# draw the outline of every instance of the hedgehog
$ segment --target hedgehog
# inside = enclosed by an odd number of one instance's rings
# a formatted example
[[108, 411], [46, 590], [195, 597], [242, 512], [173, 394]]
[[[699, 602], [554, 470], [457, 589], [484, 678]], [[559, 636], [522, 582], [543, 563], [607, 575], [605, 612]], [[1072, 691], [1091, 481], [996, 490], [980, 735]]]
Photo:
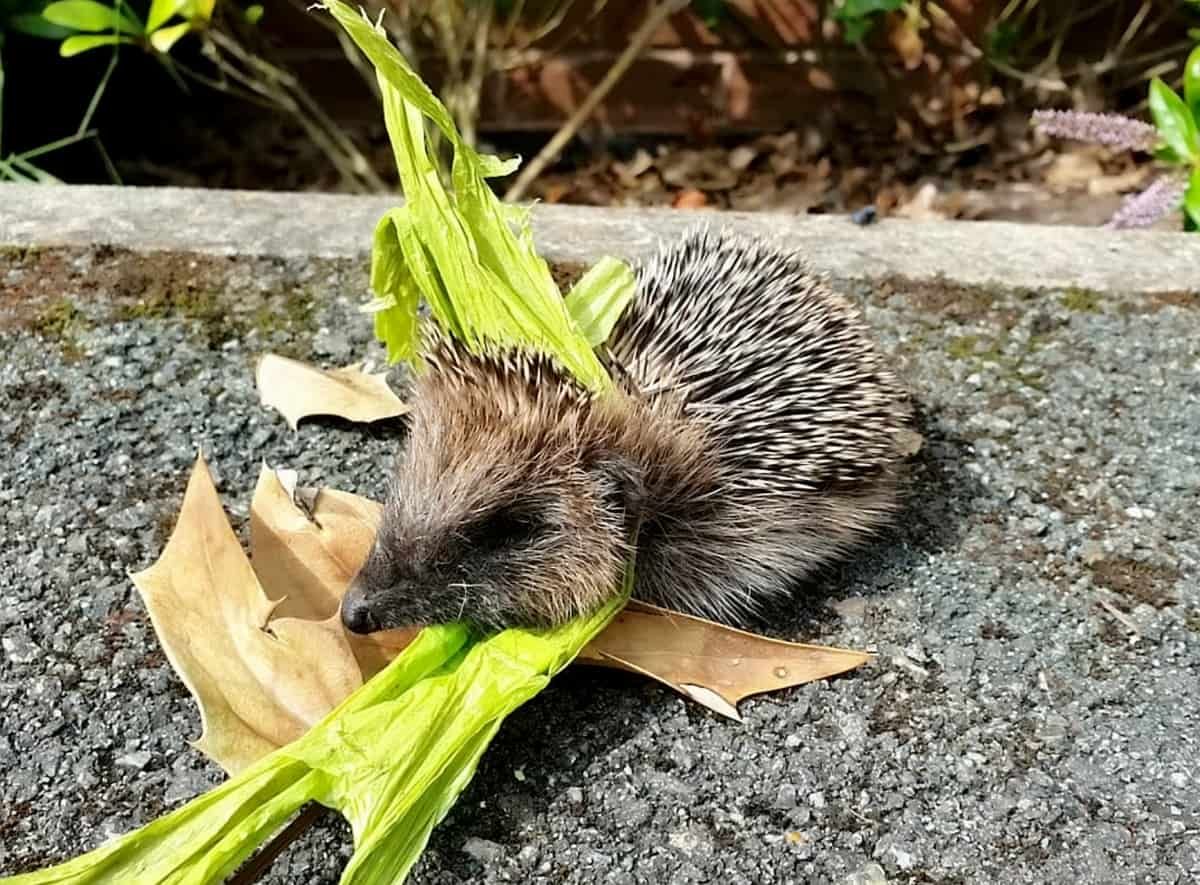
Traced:
[[410, 431], [394, 467], [374, 543], [342, 601], [342, 621], [352, 633], [462, 621], [482, 631], [555, 626], [595, 609], [620, 592], [626, 568], [633, 568], [633, 597], [664, 608], [742, 626], [825, 567], [846, 556], [886, 526], [901, 501], [902, 435], [911, 416], [906, 393], [873, 342], [858, 311], [794, 253], [735, 235], [699, 228], [660, 249], [636, 270], [638, 290], [600, 354], [615, 384], [599, 394], [585, 389], [550, 357], [524, 350], [492, 348], [476, 353], [438, 332], [429, 332], [411, 394]]

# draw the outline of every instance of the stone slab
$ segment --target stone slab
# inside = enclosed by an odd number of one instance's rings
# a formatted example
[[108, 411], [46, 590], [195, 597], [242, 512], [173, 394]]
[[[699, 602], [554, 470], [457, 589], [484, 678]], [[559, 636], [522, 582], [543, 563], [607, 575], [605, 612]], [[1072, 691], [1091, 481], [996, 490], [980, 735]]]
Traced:
[[[1200, 292], [1200, 237], [1187, 234], [1026, 225], [1012, 223], [885, 220], [862, 228], [843, 216], [801, 216], [779, 213], [699, 213], [674, 210], [620, 209], [543, 205], [534, 210], [535, 235], [543, 255], [552, 262], [590, 263], [606, 253], [632, 259], [648, 254], [657, 242], [677, 237], [689, 226], [701, 223], [726, 225], [753, 237], [775, 239], [804, 253], [814, 265], [840, 279], [875, 281], [891, 278], [1035, 290], [1075, 288], [1104, 293]], [[141, 251], [183, 251], [228, 255], [340, 258], [365, 257], [375, 222], [399, 197], [98, 186], [4, 185], [0, 187], [0, 246], [110, 245]]]

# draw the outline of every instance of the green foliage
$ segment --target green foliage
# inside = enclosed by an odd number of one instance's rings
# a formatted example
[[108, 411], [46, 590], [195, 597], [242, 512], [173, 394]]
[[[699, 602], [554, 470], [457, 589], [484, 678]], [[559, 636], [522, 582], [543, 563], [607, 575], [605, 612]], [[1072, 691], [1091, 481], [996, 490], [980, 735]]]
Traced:
[[1018, 44], [1020, 39], [1020, 30], [1013, 22], [1002, 21], [997, 23], [986, 32], [984, 40], [984, 51], [988, 60], [995, 63], [1011, 63], [1014, 49]]
[[[57, 0], [46, 7], [42, 14], [46, 21], [63, 29], [70, 34], [60, 44], [60, 55], [70, 57], [96, 48], [126, 44], [137, 45], [149, 51], [166, 55], [182, 37], [190, 33], [203, 31], [210, 25], [216, 0], [152, 0], [145, 23], [121, 0], [110, 6], [95, 0]], [[246, 11], [247, 16], [255, 21], [261, 16], [261, 7], [252, 7], [256, 12]]]
[[42, 16], [45, 0], [0, 0], [0, 47], [3, 47], [6, 32], [21, 33], [29, 36], [53, 39], [61, 39], [71, 34], [70, 30], [51, 23]]
[[1186, 230], [1194, 231], [1200, 228], [1200, 126], [1197, 121], [1200, 116], [1200, 45], [1189, 54], [1185, 67], [1183, 81], [1183, 98], [1176, 93], [1159, 78], [1154, 78], [1149, 88], [1149, 105], [1154, 124], [1161, 136], [1163, 142], [1154, 153], [1159, 162], [1191, 167], [1182, 204]]
[[[66, 58], [99, 49], [111, 49], [110, 63], [94, 88], [90, 102], [75, 133], [24, 153], [6, 156], [0, 153], [0, 181], [43, 182], [57, 183], [58, 179], [33, 163], [33, 159], [84, 141], [92, 141], [112, 180], [119, 184], [120, 179], [95, 131], [89, 127], [119, 59], [118, 50], [124, 46], [135, 46], [167, 62], [169, 54], [179, 40], [189, 34], [203, 32], [212, 25], [216, 0], [151, 0], [145, 23], [125, 0], [112, 0], [111, 4], [93, 0], [0, 0], [0, 49], [7, 33], [18, 33], [33, 37], [59, 41], [59, 56]], [[263, 7], [255, 4], [241, 12], [247, 23], [254, 24], [261, 18]], [[0, 124], [3, 120], [4, 67], [0, 58]]]
[[1200, 46], [1196, 46], [1190, 53], [1185, 63], [1183, 79], [1184, 98], [1194, 120], [1200, 120]]
[[1180, 162], [1194, 163], [1200, 155], [1200, 144], [1198, 140], [1197, 124], [1187, 103], [1181, 98], [1161, 79], [1156, 77], [1151, 82], [1149, 92], [1149, 105], [1152, 117], [1165, 145]]
[[[115, 182], [120, 180], [94, 130], [89, 129], [91, 117], [112, 73], [111, 64], [96, 86], [87, 110], [75, 133], [19, 153], [3, 154], [3, 104], [5, 80], [5, 71], [2, 57], [0, 57], [0, 182], [45, 183], [59, 183], [58, 179], [34, 161], [51, 153], [82, 142], [92, 141]], [[48, 19], [43, 14], [46, 0], [0, 0], [0, 48], [4, 48], [6, 35], [14, 33], [37, 38], [61, 40], [72, 38], [72, 30]], [[80, 16], [95, 15], [98, 10], [88, 8], [77, 11]], [[100, 6], [107, 20], [111, 21], [109, 8]]]
[[124, 7], [111, 7], [92, 0], [59, 0], [45, 7], [42, 14], [47, 21], [73, 32], [118, 32], [126, 35], [139, 36], [145, 27], [131, 11]]
[[[372, 283], [377, 299], [368, 307], [376, 313], [376, 334], [387, 344], [390, 359], [415, 359], [417, 347], [417, 305], [423, 297], [442, 330], [476, 352], [497, 346], [539, 350], [554, 357], [587, 388], [600, 391], [611, 383], [586, 334], [569, 311], [545, 261], [536, 254], [526, 211], [503, 203], [488, 186], [486, 179], [511, 174], [517, 163], [479, 154], [462, 139], [449, 113], [379, 29], [339, 2], [327, 7], [374, 66], [383, 101], [384, 115], [406, 203], [388, 212], [376, 228], [372, 261]], [[607, 301], [620, 305], [621, 278], [631, 290], [632, 272], [615, 260], [585, 281], [584, 295], [611, 293]], [[426, 119], [438, 129], [452, 150], [452, 191], [445, 188], [424, 128]], [[571, 304], [587, 305], [588, 297], [576, 297]], [[598, 327], [591, 316], [584, 318], [588, 329]]]
[[[1184, 132], [1191, 131], [1194, 137], [1200, 123], [1200, 46], [1193, 48], [1183, 66], [1183, 98], [1184, 110], [1190, 118], [1190, 129], [1184, 126]], [[1200, 159], [1193, 159], [1192, 172], [1188, 178], [1188, 190], [1183, 192], [1183, 229], [1191, 231], [1200, 230]], [[1200, 32], [1188, 31], [1188, 35], [1196, 41], [1200, 41]], [[1196, 7], [1196, 11], [1200, 11], [1200, 0], [1189, 0], [1190, 4]], [[1158, 125], [1157, 115], [1154, 121]]]
[[605, 257], [587, 271], [566, 296], [565, 302], [567, 310], [579, 331], [593, 348], [600, 347], [607, 341], [617, 321], [636, 293], [636, 281], [628, 266], [622, 262], [610, 257]]
[[836, 10], [833, 17], [842, 25], [844, 38], [850, 44], [860, 44], [874, 26], [878, 18], [886, 13], [898, 11], [904, 6], [904, 0], [844, 0]]
[[727, 13], [725, 0], [692, 0], [691, 6], [692, 10], [704, 23], [708, 27], [715, 30], [721, 25]]
[[1184, 196], [1183, 207], [1185, 215], [1185, 229], [1192, 231], [1200, 229], [1200, 165], [1192, 169]]

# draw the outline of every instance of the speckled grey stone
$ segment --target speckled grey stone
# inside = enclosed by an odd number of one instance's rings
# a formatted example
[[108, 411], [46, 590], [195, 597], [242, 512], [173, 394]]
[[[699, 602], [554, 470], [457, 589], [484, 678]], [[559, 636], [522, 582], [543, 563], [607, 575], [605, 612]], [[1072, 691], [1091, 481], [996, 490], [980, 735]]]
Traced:
[[[1200, 877], [1200, 537], [1193, 524], [1200, 497], [1200, 311], [1186, 301], [1131, 290], [1102, 296], [1082, 310], [1064, 293], [849, 287], [915, 393], [924, 445], [913, 461], [911, 503], [896, 528], [844, 567], [833, 569], [767, 618], [762, 630], [792, 639], [877, 650], [873, 664], [840, 678], [748, 700], [742, 725], [715, 717], [654, 684], [610, 671], [571, 668], [503, 725], [472, 783], [435, 833], [413, 882], [646, 883], [1042, 883], [1191, 882]], [[358, 304], [366, 294], [361, 262], [237, 258], [220, 265], [221, 290], [252, 310], [260, 293], [303, 288], [317, 299], [302, 331], [242, 325], [215, 331], [177, 313], [138, 317], [107, 307], [161, 277], [154, 264], [113, 281], [118, 256], [102, 251], [67, 257], [0, 253], [1, 313], [52, 287], [88, 319], [63, 337], [40, 337], [18, 318], [0, 332], [0, 698], [0, 874], [56, 862], [174, 808], [223, 776], [186, 743], [200, 732], [195, 708], [165, 659], [127, 573], [148, 566], [163, 548], [196, 450], [204, 448], [237, 531], [246, 536], [246, 508], [261, 462], [298, 468], [304, 481], [379, 496], [403, 422], [364, 427], [313, 419], [294, 432], [258, 402], [250, 368], [263, 349], [313, 356], [316, 330], [330, 356], [379, 357]], [[335, 883], [351, 851], [347, 825], [329, 816], [274, 864], [269, 883]], [[462, 850], [472, 838], [500, 847], [481, 862]]]

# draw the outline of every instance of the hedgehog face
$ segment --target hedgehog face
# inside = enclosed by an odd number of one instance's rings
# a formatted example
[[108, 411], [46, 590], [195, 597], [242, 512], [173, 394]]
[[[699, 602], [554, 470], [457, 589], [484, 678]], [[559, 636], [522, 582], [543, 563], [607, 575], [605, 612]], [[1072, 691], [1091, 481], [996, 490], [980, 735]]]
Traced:
[[[408, 506], [393, 490], [372, 549], [342, 605], [344, 623], [354, 632], [462, 621], [488, 631], [510, 626], [539, 626], [562, 622], [601, 602], [618, 584], [622, 562], [621, 510], [610, 506], [601, 469], [593, 476], [581, 473], [555, 479], [543, 476], [536, 490], [509, 486], [509, 495], [480, 494], [452, 509], [434, 512], [422, 506]], [[446, 501], [445, 494], [458, 481], [448, 476], [424, 491], [428, 499]], [[407, 464], [400, 464], [395, 488], [419, 494]], [[498, 492], [495, 477], [475, 476], [479, 492]], [[518, 477], [527, 465], [510, 464], [511, 476]]]
[[463, 621], [485, 630], [558, 624], [594, 608], [617, 591], [627, 556], [635, 470], [605, 445], [604, 427], [587, 397], [563, 397], [561, 382], [523, 383], [510, 367], [472, 359], [467, 380], [449, 371], [430, 371], [419, 380], [413, 396], [412, 429], [406, 450], [399, 457], [373, 548], [342, 603], [343, 622], [354, 632]]

